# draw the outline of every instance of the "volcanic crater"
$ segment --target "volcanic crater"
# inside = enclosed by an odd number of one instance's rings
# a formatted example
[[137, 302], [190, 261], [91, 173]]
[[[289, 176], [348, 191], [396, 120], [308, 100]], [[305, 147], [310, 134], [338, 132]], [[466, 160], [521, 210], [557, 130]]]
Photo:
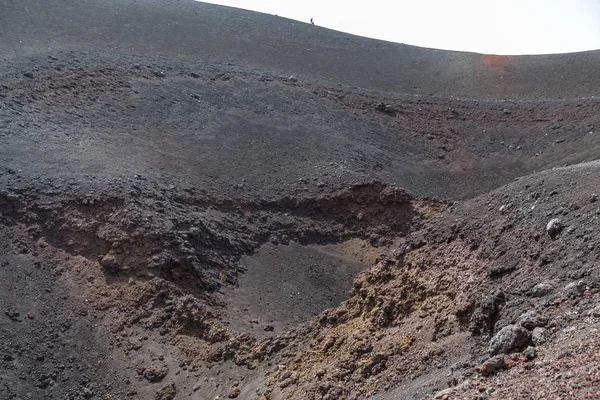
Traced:
[[600, 144], [599, 51], [543, 56], [496, 56], [426, 49], [358, 37], [286, 19], [192, 1], [28, 0], [0, 4], [0, 305], [4, 312], [0, 325], [0, 399], [42, 399], [419, 399], [600, 398], [596, 331], [600, 326], [598, 202]]

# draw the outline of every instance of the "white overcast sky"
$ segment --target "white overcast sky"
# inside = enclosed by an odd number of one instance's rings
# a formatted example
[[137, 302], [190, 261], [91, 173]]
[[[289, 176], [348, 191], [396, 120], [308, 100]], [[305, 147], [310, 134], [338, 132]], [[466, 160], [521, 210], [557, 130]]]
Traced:
[[319, 0], [210, 0], [206, 2], [253, 10], [307, 22], [313, 17], [316, 25], [340, 31], [368, 37], [425, 47], [469, 51], [491, 54], [537, 54], [571, 52], [595, 49], [600, 49], [600, 0], [395, 0], [353, 1]]

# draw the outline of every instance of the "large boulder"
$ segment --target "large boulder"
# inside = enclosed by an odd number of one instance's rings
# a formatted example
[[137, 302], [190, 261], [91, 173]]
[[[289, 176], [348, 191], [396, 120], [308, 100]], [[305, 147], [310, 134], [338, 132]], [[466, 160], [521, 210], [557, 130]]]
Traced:
[[488, 350], [490, 355], [503, 354], [507, 354], [520, 351], [531, 344], [531, 336], [529, 331], [521, 325], [507, 325], [494, 335], [490, 341]]

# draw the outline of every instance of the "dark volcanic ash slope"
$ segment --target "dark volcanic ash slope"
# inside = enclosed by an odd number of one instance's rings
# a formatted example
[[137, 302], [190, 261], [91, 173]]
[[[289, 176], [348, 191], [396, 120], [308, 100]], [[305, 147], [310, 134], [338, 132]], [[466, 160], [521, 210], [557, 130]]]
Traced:
[[86, 174], [101, 186], [107, 181], [140, 174], [178, 185], [193, 185], [215, 195], [271, 196], [275, 193], [321, 192], [324, 185], [338, 186], [348, 181], [376, 179], [396, 184], [415, 194], [464, 199], [520, 176], [552, 167], [598, 158], [599, 103], [593, 99], [503, 102], [441, 99], [425, 99], [307, 83], [238, 66], [178, 62], [92, 53], [72, 52], [33, 56], [20, 61], [9, 61], [2, 66], [4, 83], [0, 90], [0, 122], [3, 145], [0, 152], [5, 167], [21, 171], [21, 175], [34, 178], [51, 168], [53, 179], [85, 179]]
[[[597, 163], [600, 152], [597, 52], [550, 56], [504, 57], [440, 51], [369, 40], [279, 18], [188, 1], [31, 1], [0, 3], [0, 273], [2, 280], [0, 339], [0, 395], [6, 398], [66, 398], [213, 399], [217, 397], [277, 399], [448, 398], [519, 398], [532, 392], [517, 375], [543, 382], [538, 399], [553, 395], [594, 398], [598, 380], [592, 331], [598, 326], [597, 213]], [[557, 372], [568, 367], [579, 372], [566, 384]]]
[[42, 53], [69, 50], [95, 50], [117, 54], [142, 55], [164, 59], [240, 64], [257, 69], [340, 84], [396, 93], [482, 99], [548, 99], [597, 96], [599, 77], [596, 67], [600, 57], [599, 51], [560, 55], [520, 56], [498, 56], [435, 50], [363, 38], [277, 17], [187, 0], [126, 0], [88, 1], [83, 8], [78, 0], [58, 0], [51, 3], [37, 0], [3, 2], [0, 17], [0, 54], [3, 59], [20, 58]]
[[225, 187], [242, 189], [232, 193], [259, 196], [317, 189], [318, 185], [374, 178], [403, 187], [414, 194], [453, 198], [468, 198], [535, 171], [598, 158], [598, 121], [596, 52], [551, 56], [503, 57], [430, 50], [360, 38], [280, 18], [189, 1], [92, 1], [82, 8], [78, 2], [63, 0], [51, 3], [34, 1], [3, 4], [1, 53], [0, 124], [3, 140], [1, 156], [5, 166], [32, 176], [51, 165], [54, 178], [82, 173], [102, 179], [144, 174], [182, 185], [195, 185], [219, 195]]

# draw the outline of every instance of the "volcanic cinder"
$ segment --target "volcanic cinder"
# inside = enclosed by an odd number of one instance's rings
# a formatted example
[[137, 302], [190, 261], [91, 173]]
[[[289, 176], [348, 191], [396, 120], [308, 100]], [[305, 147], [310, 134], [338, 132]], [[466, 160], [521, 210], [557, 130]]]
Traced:
[[597, 331], [600, 327], [600, 203], [600, 100], [600, 51], [548, 56], [494, 56], [427, 49], [367, 39], [281, 18], [185, 0], [26, 0], [0, 2], [0, 361], [0, 399], [425, 399], [497, 399], [600, 398], [600, 368]]

